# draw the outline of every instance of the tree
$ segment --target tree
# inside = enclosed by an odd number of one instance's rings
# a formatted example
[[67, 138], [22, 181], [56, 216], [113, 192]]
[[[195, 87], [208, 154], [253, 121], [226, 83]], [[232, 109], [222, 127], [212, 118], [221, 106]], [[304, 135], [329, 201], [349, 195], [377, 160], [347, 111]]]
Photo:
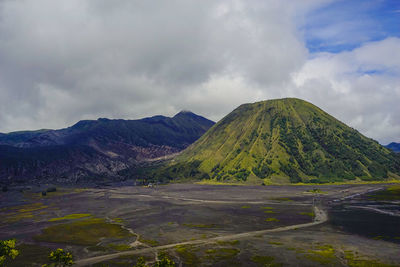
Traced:
[[159, 257], [158, 256], [159, 260], [154, 264], [154, 267], [176, 267], [176, 265], [174, 261], [169, 258], [165, 252], [160, 252]]
[[63, 266], [69, 266], [73, 265], [73, 257], [71, 253], [63, 250], [64, 249], [58, 248], [50, 253], [49, 258], [49, 260], [53, 262], [53, 263], [49, 265], [45, 264], [41, 266], [43, 267], [47, 267], [58, 266], [56, 267]]
[[0, 240], [0, 265], [3, 265], [7, 259], [14, 259], [18, 256], [19, 252], [17, 249], [15, 249], [16, 240], [14, 239], [11, 239], [7, 240], [3, 240], [5, 241]]
[[142, 257], [138, 258], [138, 259], [136, 263], [133, 267], [148, 267], [148, 264], [147, 266], [143, 257]]

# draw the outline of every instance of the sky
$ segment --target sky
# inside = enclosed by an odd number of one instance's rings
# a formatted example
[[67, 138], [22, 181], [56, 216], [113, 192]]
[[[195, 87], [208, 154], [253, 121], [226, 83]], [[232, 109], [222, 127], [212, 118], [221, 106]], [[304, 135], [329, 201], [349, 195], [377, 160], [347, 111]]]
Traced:
[[113, 0], [0, 0], [0, 133], [18, 130], [67, 127], [83, 119], [111, 118], [134, 119], [156, 115], [172, 116], [181, 110], [190, 110], [217, 122], [240, 104], [284, 97], [297, 97], [311, 102], [365, 135], [385, 144], [393, 141], [400, 142], [400, 1], [396, 0], [231, 0], [173, 0], [165, 1]]

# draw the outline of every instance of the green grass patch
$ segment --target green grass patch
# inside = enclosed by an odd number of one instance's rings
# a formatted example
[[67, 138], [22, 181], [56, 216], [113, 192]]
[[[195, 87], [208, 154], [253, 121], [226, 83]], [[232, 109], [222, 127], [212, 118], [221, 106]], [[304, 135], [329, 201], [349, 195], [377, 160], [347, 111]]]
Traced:
[[196, 182], [195, 183], [195, 184], [206, 185], [222, 185], [224, 186], [228, 184], [229, 185], [245, 185], [245, 183], [244, 182], [232, 181], [228, 181], [220, 182], [216, 180], [206, 179]]
[[39, 202], [40, 203], [36, 203], [24, 205], [19, 207], [17, 211], [21, 213], [31, 212], [44, 209], [48, 207], [47, 205], [43, 205], [43, 203]]
[[63, 217], [53, 218], [49, 220], [51, 222], [65, 220], [71, 220], [83, 218], [92, 216], [90, 215], [92, 214], [70, 214], [68, 215], [67, 215]]
[[305, 257], [310, 260], [316, 262], [320, 264], [326, 265], [332, 263], [335, 258], [335, 251], [333, 247], [329, 245], [326, 245], [322, 246], [317, 247], [317, 249], [313, 250], [307, 250], [307, 253]]
[[248, 205], [240, 207], [243, 209], [248, 209], [252, 207], [250, 206], [246, 206]]
[[155, 240], [147, 239], [140, 238], [139, 241], [143, 243], [153, 247], [154, 246], [158, 246], [159, 244], [159, 242]]
[[40, 202], [35, 203], [11, 207], [3, 208], [1, 211], [6, 213], [1, 215], [4, 222], [11, 223], [26, 219], [31, 219], [38, 215], [42, 215], [46, 213], [43, 210], [48, 208], [48, 206]]
[[109, 244], [108, 247], [114, 250], [119, 251], [126, 251], [132, 249], [132, 247], [126, 244]]
[[268, 210], [272, 210], [276, 208], [266, 206], [265, 207], [261, 207], [261, 209]]
[[283, 266], [281, 263], [277, 263], [275, 262], [275, 258], [271, 256], [264, 256], [256, 255], [251, 257], [251, 261], [258, 264], [260, 266], [278, 267]]
[[275, 211], [271, 210], [264, 210], [264, 213], [272, 214], [277, 213]]
[[201, 262], [199, 258], [194, 251], [195, 251], [194, 247], [189, 245], [188, 246], [184, 246], [178, 245], [180, 246], [176, 246], [175, 249], [176, 252], [182, 260], [185, 266], [198, 266], [202, 263]]
[[113, 218], [112, 220], [116, 223], [122, 224], [124, 221], [122, 218]]
[[217, 241], [216, 243], [219, 245], [225, 246], [228, 245], [237, 245], [239, 244], [239, 240], [233, 240], [231, 241]]
[[183, 226], [194, 228], [214, 228], [217, 226], [214, 224], [196, 224], [188, 223], [184, 223]]
[[279, 201], [283, 202], [284, 201], [294, 201], [292, 199], [284, 197], [279, 197], [281, 198], [271, 198], [271, 200]]
[[240, 250], [235, 248], [217, 248], [215, 249], [209, 249], [205, 251], [206, 255], [206, 258], [213, 260], [214, 262], [221, 261], [231, 260], [235, 258], [240, 252]]
[[312, 218], [316, 217], [315, 216], [315, 214], [312, 210], [312, 212], [301, 212], [298, 214], [308, 216]]
[[44, 229], [40, 235], [34, 236], [34, 240], [38, 241], [69, 244], [94, 246], [103, 238], [124, 239], [133, 235], [128, 230], [121, 228], [120, 225], [108, 223], [103, 219], [97, 218], [91, 218], [83, 220], [69, 223], [54, 225]]
[[34, 215], [31, 213], [23, 213], [19, 214], [14, 214], [10, 216], [5, 216], [4, 221], [8, 223], [11, 223], [26, 219], [30, 219], [34, 218]]
[[276, 241], [269, 241], [268, 243], [272, 245], [277, 245], [278, 246], [283, 245], [283, 243]]
[[203, 239], [209, 238], [208, 237], [208, 235], [203, 233], [200, 238]]
[[279, 222], [279, 219], [275, 218], [271, 218], [273, 217], [269, 218], [266, 218], [265, 221], [268, 222]]
[[354, 252], [350, 251], [345, 251], [345, 258], [346, 262], [349, 267], [393, 267], [398, 265], [392, 265], [383, 263], [376, 260], [368, 259], [363, 258], [354, 254]]

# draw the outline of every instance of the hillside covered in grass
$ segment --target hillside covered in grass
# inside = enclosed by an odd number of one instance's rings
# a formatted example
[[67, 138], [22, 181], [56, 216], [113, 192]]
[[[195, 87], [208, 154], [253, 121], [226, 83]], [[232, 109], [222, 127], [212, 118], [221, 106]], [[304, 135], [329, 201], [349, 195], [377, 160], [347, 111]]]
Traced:
[[161, 170], [157, 175], [171, 179], [181, 178], [211, 179], [217, 181], [250, 181], [270, 183], [327, 182], [355, 180], [382, 180], [390, 178], [399, 178], [400, 170], [399, 158], [396, 154], [341, 122], [312, 104], [299, 99], [287, 98], [241, 105], [215, 125], [166, 167]]

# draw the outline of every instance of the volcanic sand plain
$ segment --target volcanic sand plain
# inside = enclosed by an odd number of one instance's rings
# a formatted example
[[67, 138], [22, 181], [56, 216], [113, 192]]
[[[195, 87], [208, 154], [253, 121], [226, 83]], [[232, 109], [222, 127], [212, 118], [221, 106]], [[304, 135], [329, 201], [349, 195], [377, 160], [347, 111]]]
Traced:
[[330, 223], [330, 211], [341, 203], [383, 190], [390, 185], [378, 184], [349, 185], [255, 186], [181, 184], [169, 184], [152, 187], [136, 186], [93, 188], [61, 188], [42, 197], [40, 188], [13, 189], [0, 193], [0, 239], [17, 238], [20, 255], [8, 266], [37, 266], [46, 263], [49, 251], [59, 247], [72, 251], [77, 266], [132, 266], [140, 256], [150, 264], [155, 261], [159, 252], [164, 251], [180, 266], [400, 266], [400, 244], [353, 233], [342, 227]]

